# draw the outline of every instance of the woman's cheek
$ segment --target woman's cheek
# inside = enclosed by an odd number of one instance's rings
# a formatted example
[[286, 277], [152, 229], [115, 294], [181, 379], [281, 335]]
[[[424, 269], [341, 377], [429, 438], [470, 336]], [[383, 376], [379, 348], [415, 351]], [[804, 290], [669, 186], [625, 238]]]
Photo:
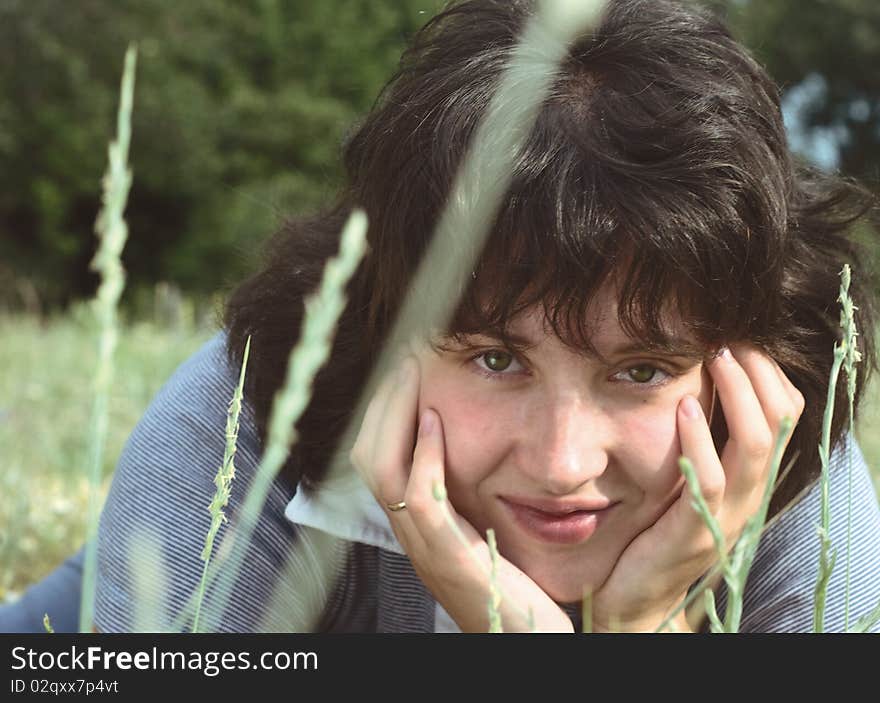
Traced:
[[470, 397], [438, 399], [437, 404], [433, 405], [440, 415], [443, 424], [447, 469], [460, 477], [465, 473], [470, 475], [489, 472], [503, 450], [498, 446], [503, 437], [513, 437], [512, 431], [505, 429], [508, 425], [500, 414], [497, 404], [483, 403], [473, 393]]
[[638, 438], [637, 442], [627, 443], [628, 449], [621, 448], [626, 454], [620, 457], [621, 464], [638, 475], [632, 476], [645, 493], [653, 495], [667, 495], [681, 477], [677, 462], [679, 454], [679, 443], [675, 411], [669, 412], [632, 413], [625, 421], [625, 428], [621, 436]]
[[485, 446], [485, 438], [498, 432], [498, 418], [489, 400], [474, 392], [473, 385], [462, 382], [460, 370], [448, 368], [449, 364], [423, 362], [419, 404], [419, 417], [426, 408], [432, 408], [440, 415], [443, 432], [447, 469], [460, 474], [464, 467], [477, 467], [480, 463], [480, 455]]
[[626, 434], [632, 437], [644, 438], [635, 447], [636, 451], [642, 452], [642, 460], [634, 463], [640, 467], [650, 467], [642, 480], [644, 489], [656, 495], [666, 495], [676, 491], [684, 482], [678, 463], [681, 452], [681, 446], [678, 428], [678, 405], [686, 393], [699, 398], [705, 414], [710, 410], [712, 394], [711, 385], [706, 383], [707, 371], [700, 369], [689, 374], [684, 383], [677, 386], [664, 396], [656, 408], [649, 408], [643, 413], [636, 413], [631, 416], [631, 424]]

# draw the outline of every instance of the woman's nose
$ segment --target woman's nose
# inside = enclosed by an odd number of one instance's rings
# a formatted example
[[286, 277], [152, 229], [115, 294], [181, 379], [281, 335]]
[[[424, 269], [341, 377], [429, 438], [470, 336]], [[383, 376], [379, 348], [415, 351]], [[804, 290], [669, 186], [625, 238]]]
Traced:
[[580, 487], [601, 475], [606, 469], [608, 462], [608, 429], [602, 412], [592, 404], [588, 404], [580, 396], [568, 395], [557, 399], [533, 413], [531, 429], [526, 431], [530, 438], [528, 456], [525, 457], [529, 472], [541, 488], [554, 495], [566, 495], [577, 491]]

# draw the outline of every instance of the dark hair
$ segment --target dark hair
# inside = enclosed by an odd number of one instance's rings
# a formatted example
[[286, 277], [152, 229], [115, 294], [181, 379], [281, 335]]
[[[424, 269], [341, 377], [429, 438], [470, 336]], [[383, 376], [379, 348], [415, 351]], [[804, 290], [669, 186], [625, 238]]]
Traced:
[[[450, 326], [450, 334], [491, 328], [502, 334], [513, 316], [534, 303], [543, 304], [556, 334], [566, 343], [593, 354], [584, 312], [597, 288], [612, 274], [620, 274], [619, 322], [629, 335], [655, 346], [671, 342], [662, 322], [665, 305], [673, 304], [705, 350], [748, 339], [771, 354], [804, 396], [807, 404], [784, 458], [800, 453], [793, 471], [774, 495], [773, 514], [819, 474], [818, 444], [834, 344], [839, 338], [839, 273], [846, 261], [853, 266], [852, 294], [866, 367], [875, 366], [873, 289], [857, 246], [846, 233], [873, 205], [867, 190], [793, 161], [787, 146], [777, 87], [723, 25], [705, 10], [666, 0], [611, 0], [598, 29], [574, 43], [513, 167], [511, 186], [495, 220], [482, 256]], [[233, 292], [226, 311], [230, 358], [239, 364], [246, 336], [253, 335], [247, 390], [263, 437], [273, 395], [283, 380], [289, 351], [297, 340], [303, 314], [303, 298], [318, 285], [325, 260], [337, 252], [341, 227], [354, 205], [368, 212], [370, 252], [347, 289], [349, 297], [328, 363], [317, 377], [313, 399], [298, 425], [300, 438], [284, 470], [287, 478], [313, 488], [321, 480], [429, 241], [466, 148], [533, 9], [532, 1], [469, 0], [451, 4], [419, 31], [373, 109], [344, 147], [347, 181], [334, 204], [318, 215], [289, 222], [269, 243], [265, 267]], [[843, 434], [847, 403], [844, 382], [838, 385], [832, 436], [835, 445]], [[857, 401], [867, 380], [860, 372]]]

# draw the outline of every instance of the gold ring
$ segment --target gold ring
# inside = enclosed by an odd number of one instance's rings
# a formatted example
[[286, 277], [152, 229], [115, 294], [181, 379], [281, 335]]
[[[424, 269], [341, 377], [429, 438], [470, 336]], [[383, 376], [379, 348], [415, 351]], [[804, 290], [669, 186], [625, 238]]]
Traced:
[[401, 511], [407, 507], [405, 501], [401, 501], [396, 503], [390, 503], [386, 504], [387, 510], [394, 512]]

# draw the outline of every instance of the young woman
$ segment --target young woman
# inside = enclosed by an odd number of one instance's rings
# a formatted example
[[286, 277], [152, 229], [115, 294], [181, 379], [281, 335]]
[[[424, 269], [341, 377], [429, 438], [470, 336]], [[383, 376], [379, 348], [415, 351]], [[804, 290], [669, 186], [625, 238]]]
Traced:
[[[220, 630], [287, 629], [308, 601], [321, 604], [314, 629], [333, 631], [485, 631], [488, 627], [487, 529], [497, 534], [504, 630], [526, 629], [528, 607], [539, 630], [577, 630], [582, 595], [591, 592], [593, 627], [650, 632], [674, 612], [716, 558], [711, 536], [694, 509], [676, 460], [683, 453], [693, 460], [704, 498], [731, 545], [760, 502], [782, 417], [796, 421], [782, 461], [793, 466], [774, 490], [770, 516], [746, 589], [741, 631], [811, 630], [819, 545], [818, 442], [839, 318], [839, 272], [846, 261], [854, 265], [853, 294], [863, 359], [856, 398], [874, 361], [874, 300], [848, 227], [872, 207], [866, 191], [795, 162], [787, 147], [776, 85], [715, 18], [690, 4], [661, 0], [610, 0], [597, 30], [574, 41], [521, 152], [470, 283], [446, 328], [428, 331], [379, 386], [363, 419], [351, 417], [445, 205], [453, 179], [533, 8], [532, 2], [468, 0], [451, 4], [417, 34], [379, 101], [345, 146], [346, 184], [328, 211], [291, 222], [272, 240], [263, 269], [233, 292], [226, 309], [224, 331], [177, 372], [138, 425], [120, 462], [101, 522], [96, 623], [99, 630], [130, 629], [141, 597], [129, 557], [133, 535], [146, 533], [158, 541], [165, 578], [153, 596], [171, 623], [198, 584], [214, 475], [223, 453], [225, 417], [247, 336], [253, 339], [229, 518], [234, 523], [262, 450], [270, 407], [303, 320], [303, 297], [314, 289], [351, 208], [366, 209], [370, 252], [351, 283], [330, 359], [316, 379], [313, 400], [297, 426], [299, 438], [263, 509], [228, 608], [212, 622]], [[880, 515], [865, 462], [846, 429], [845, 382], [834, 400], [830, 538], [839, 555], [829, 586], [824, 628], [839, 631], [880, 603]], [[324, 478], [346, 426], [354, 420], [361, 429], [349, 457], [373, 495], [358, 511], [339, 512]], [[849, 607], [844, 608], [850, 446], [854, 449]], [[331, 550], [342, 566], [326, 584], [305, 579], [329, 559], [317, 546]], [[672, 622], [677, 630], [705, 629], [705, 622], [678, 614]], [[721, 613], [727, 595], [722, 583], [715, 588]]]

